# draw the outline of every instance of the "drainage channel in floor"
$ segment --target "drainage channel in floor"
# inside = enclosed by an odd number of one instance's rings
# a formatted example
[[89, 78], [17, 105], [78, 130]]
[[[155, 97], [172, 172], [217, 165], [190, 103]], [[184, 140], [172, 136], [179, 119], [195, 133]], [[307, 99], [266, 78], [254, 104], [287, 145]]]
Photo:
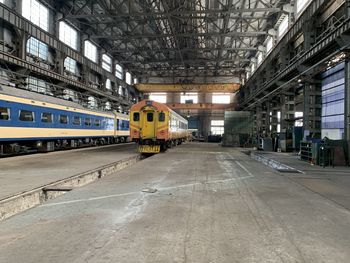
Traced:
[[283, 174], [286, 173], [293, 174], [303, 174], [303, 172], [287, 165], [281, 163], [275, 160], [253, 152], [251, 152], [250, 155], [251, 158], [262, 163], [267, 166]]

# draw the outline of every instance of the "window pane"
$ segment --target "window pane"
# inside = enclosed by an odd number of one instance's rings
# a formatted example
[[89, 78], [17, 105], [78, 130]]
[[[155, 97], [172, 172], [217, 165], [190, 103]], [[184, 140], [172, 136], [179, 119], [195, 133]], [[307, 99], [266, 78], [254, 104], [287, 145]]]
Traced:
[[257, 61], [258, 65], [260, 65], [263, 60], [263, 53], [262, 52], [258, 52]]
[[137, 112], [136, 111], [133, 115], [133, 121], [139, 121], [140, 117], [140, 114]]
[[40, 41], [33, 37], [30, 37], [27, 42], [26, 49], [28, 53], [32, 55], [40, 58], [44, 60], [47, 60], [48, 56], [48, 46], [44, 43]]
[[84, 122], [86, 126], [91, 126], [91, 119], [89, 118], [85, 118], [85, 122]]
[[268, 37], [267, 39], [266, 46], [266, 52], [268, 53], [272, 50], [273, 46], [273, 39], [272, 37]]
[[109, 56], [105, 54], [103, 54], [102, 57], [102, 68], [110, 72], [112, 72], [112, 58]]
[[149, 122], [153, 122], [153, 113], [147, 113], [147, 121]]
[[165, 120], [165, 113], [164, 112], [160, 112], [159, 115], [159, 120], [160, 122], [164, 122]]
[[124, 79], [123, 76], [123, 67], [121, 65], [117, 64], [116, 63], [115, 70], [115, 76], [120, 79]]
[[99, 119], [95, 119], [94, 122], [94, 126], [100, 126], [100, 120]]
[[53, 121], [53, 117], [51, 113], [42, 113], [41, 117], [41, 121], [47, 123], [52, 123]]
[[60, 21], [59, 26], [59, 38], [61, 41], [69, 46], [74, 49], [77, 50], [78, 44], [78, 32], [74, 28], [70, 26], [66, 23], [62, 21]]
[[70, 72], [74, 74], [77, 74], [77, 62], [73, 59], [69, 57], [66, 57], [65, 61], [64, 59], [64, 66], [65, 70]]
[[67, 124], [68, 122], [68, 116], [66, 115], [60, 115], [59, 118], [59, 122], [62, 124]]
[[0, 120], [9, 120], [10, 118], [10, 110], [9, 108], [1, 107], [0, 108]]
[[211, 127], [211, 134], [214, 135], [222, 135], [224, 132], [224, 127], [217, 127], [213, 126], [215, 127]]
[[230, 102], [230, 94], [223, 94], [217, 93], [213, 93], [212, 98], [212, 103], [223, 104], [229, 104]]
[[73, 119], [73, 124], [76, 125], [80, 125], [81, 123], [81, 118], [77, 116], [74, 116]]
[[47, 8], [36, 0], [23, 0], [22, 3], [22, 15], [27, 19], [44, 30], [48, 32], [49, 24], [49, 13], [48, 8]]
[[96, 63], [97, 61], [97, 48], [94, 44], [87, 40], [84, 43], [84, 56]]
[[286, 15], [281, 22], [278, 28], [278, 37], [281, 38], [288, 29], [289, 23], [289, 17], [290, 16]]
[[19, 120], [24, 121], [33, 122], [34, 120], [34, 113], [31, 111], [24, 110], [20, 110], [19, 119]]
[[198, 94], [196, 93], [185, 93], [187, 94], [182, 94], [181, 97], [181, 103], [198, 103]]
[[126, 72], [126, 83], [130, 85], [132, 84], [132, 75], [128, 72]]
[[297, 14], [298, 14], [306, 8], [306, 6], [312, 1], [310, 0], [297, 0], [296, 3], [296, 8]]
[[224, 126], [224, 120], [212, 120], [211, 123], [212, 126]]
[[112, 83], [110, 79], [107, 79], [106, 82], [106, 89], [111, 90], [112, 88]]
[[161, 103], [166, 103], [167, 101], [167, 97], [166, 93], [151, 93], [149, 97], [150, 100], [155, 101]]

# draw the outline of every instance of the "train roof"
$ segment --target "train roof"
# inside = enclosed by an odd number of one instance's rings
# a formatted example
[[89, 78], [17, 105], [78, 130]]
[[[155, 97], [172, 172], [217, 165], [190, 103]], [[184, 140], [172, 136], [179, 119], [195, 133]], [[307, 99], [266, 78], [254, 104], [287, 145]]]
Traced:
[[182, 121], [187, 122], [187, 120], [179, 114], [173, 110], [168, 106], [165, 104], [161, 103], [151, 100], [143, 100], [133, 105], [130, 110], [132, 111], [137, 110], [139, 111], [140, 110], [144, 107], [148, 105], [149, 102], [151, 102], [151, 105], [156, 107], [159, 110], [163, 111], [167, 111], [171, 112], [180, 118]]
[[[4, 95], [33, 100], [48, 103], [54, 104], [58, 105], [77, 109], [85, 111], [89, 111], [100, 114], [113, 114], [113, 112], [109, 111], [102, 111], [90, 109], [86, 108], [79, 104], [75, 102], [66, 100], [61, 98], [57, 98], [49, 95], [42, 94], [35, 92], [4, 85], [0, 85], [0, 94], [4, 94]], [[127, 115], [121, 113], [117, 113], [117, 116], [128, 117]]]

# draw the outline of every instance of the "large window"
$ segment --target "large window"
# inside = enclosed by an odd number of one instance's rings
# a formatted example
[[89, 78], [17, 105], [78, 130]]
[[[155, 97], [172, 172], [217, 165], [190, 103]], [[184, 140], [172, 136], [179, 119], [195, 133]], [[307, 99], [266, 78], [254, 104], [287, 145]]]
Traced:
[[27, 79], [27, 89], [33, 91], [41, 93], [50, 94], [51, 96], [51, 90], [49, 86], [44, 80], [31, 76], [30, 75]]
[[296, 11], [298, 15], [306, 8], [311, 1], [312, 0], [297, 0], [296, 3]]
[[252, 62], [251, 67], [251, 74], [253, 74], [255, 72], [256, 68], [256, 63]]
[[273, 46], [273, 39], [270, 35], [267, 39], [266, 46], [266, 52], [268, 53], [272, 50]]
[[230, 102], [230, 97], [231, 97], [229, 93], [213, 93], [212, 96], [212, 103], [221, 104], [229, 104]]
[[74, 116], [73, 119], [73, 125], [81, 125], [81, 118], [78, 116]]
[[47, 8], [42, 4], [38, 2], [40, 1], [34, 0], [22, 0], [22, 15], [36, 25], [43, 29], [43, 30], [48, 31], [49, 27], [49, 13], [48, 8]]
[[5, 107], [0, 107], [0, 121], [3, 120], [9, 120], [10, 118], [10, 109]]
[[224, 120], [212, 120], [211, 123], [211, 134], [214, 135], [222, 135], [224, 132]]
[[132, 84], [132, 75], [128, 72], [126, 72], [126, 83], [130, 85]]
[[107, 79], [105, 85], [105, 86], [107, 90], [111, 90], [112, 88], [112, 83], [110, 79]]
[[92, 61], [96, 63], [97, 61], [97, 47], [91, 42], [87, 40], [84, 43], [84, 56], [91, 60]]
[[20, 121], [33, 122], [34, 120], [34, 112], [26, 110], [20, 110], [19, 115], [19, 119]]
[[106, 54], [103, 54], [102, 57], [102, 68], [108, 71], [108, 72], [112, 72], [112, 58]]
[[260, 65], [262, 63], [263, 59], [263, 53], [262, 52], [258, 52], [257, 59], [257, 64]]
[[295, 112], [294, 116], [296, 120], [295, 121], [295, 127], [303, 127], [303, 112]]
[[62, 124], [68, 124], [68, 116], [66, 115], [59, 115], [59, 122]]
[[48, 123], [52, 123], [53, 121], [53, 115], [54, 114], [45, 112], [41, 114], [41, 122]]
[[151, 93], [149, 97], [150, 100], [155, 101], [161, 103], [165, 103], [167, 102], [167, 98], [166, 93]]
[[66, 57], [65, 61], [64, 59], [64, 66], [65, 70], [70, 72], [74, 74], [77, 74], [77, 62], [73, 59], [69, 57]]
[[48, 59], [48, 46], [44, 43], [40, 41], [33, 37], [30, 37], [27, 42], [27, 44], [26, 48], [28, 53], [41, 59], [46, 60]]
[[116, 63], [115, 70], [115, 76], [120, 79], [123, 79], [123, 67], [121, 65], [117, 64]]
[[74, 49], [77, 50], [78, 44], [78, 35], [77, 31], [66, 23], [62, 21], [59, 24], [59, 38], [61, 41], [69, 46]]
[[278, 37], [279, 39], [282, 38], [283, 35], [287, 32], [289, 24], [289, 16], [287, 15], [285, 15], [280, 24], [278, 28]]
[[181, 103], [198, 103], [198, 94], [196, 93], [184, 93], [186, 94], [181, 94]]
[[134, 112], [136, 113], [133, 113], [133, 121], [139, 121], [140, 119], [140, 114], [138, 112]]

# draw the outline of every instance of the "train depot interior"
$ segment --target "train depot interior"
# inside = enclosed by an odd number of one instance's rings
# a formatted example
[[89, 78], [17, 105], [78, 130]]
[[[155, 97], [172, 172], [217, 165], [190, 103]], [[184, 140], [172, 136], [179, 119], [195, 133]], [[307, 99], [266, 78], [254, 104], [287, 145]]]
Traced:
[[156, 262], [201, 263], [341, 263], [350, 262], [350, 0], [37, 0], [0, 0], [0, 263], [72, 262], [77, 263], [152, 263]]

